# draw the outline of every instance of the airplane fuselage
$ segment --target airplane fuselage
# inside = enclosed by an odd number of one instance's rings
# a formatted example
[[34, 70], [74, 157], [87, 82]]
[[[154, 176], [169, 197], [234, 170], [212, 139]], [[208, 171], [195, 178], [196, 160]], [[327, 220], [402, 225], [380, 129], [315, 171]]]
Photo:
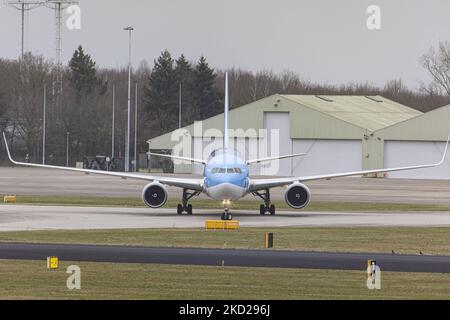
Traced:
[[205, 191], [212, 199], [223, 201], [232, 201], [240, 199], [247, 194], [249, 182], [249, 170], [247, 164], [235, 153], [224, 150], [222, 151], [218, 151], [215, 155], [211, 156], [204, 169], [204, 185]]

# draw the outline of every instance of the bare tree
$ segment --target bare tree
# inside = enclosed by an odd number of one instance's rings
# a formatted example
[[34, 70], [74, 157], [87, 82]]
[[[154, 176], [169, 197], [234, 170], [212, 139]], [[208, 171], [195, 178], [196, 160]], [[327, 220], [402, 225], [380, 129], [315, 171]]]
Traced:
[[440, 41], [437, 49], [432, 48], [425, 54], [420, 58], [420, 60], [424, 68], [428, 71], [432, 78], [432, 83], [428, 86], [422, 88], [429, 93], [434, 93], [437, 89], [441, 95], [442, 94], [450, 95], [450, 42], [446, 41], [441, 43]]

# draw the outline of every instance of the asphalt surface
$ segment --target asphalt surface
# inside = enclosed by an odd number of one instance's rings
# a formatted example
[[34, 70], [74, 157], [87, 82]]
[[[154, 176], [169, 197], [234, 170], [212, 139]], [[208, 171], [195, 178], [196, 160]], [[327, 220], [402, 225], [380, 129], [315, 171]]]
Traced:
[[328, 253], [285, 251], [261, 250], [215, 249], [183, 248], [164, 248], [120, 246], [76, 245], [54, 244], [34, 244], [0, 243], [0, 259], [45, 260], [49, 256], [58, 256], [61, 260], [70, 261], [79, 261], [125, 263], [144, 263], [167, 264], [223, 266], [293, 268], [352, 270], [366, 271], [368, 259], [375, 259], [382, 271], [421, 272], [450, 273], [450, 256], [433, 256], [355, 253]]
[[[0, 204], [0, 231], [56, 230], [99, 229], [144, 228], [203, 228], [207, 219], [218, 220], [222, 212], [220, 209], [194, 209], [194, 214], [190, 216], [186, 215], [179, 216], [173, 208], [161, 208], [157, 209], [143, 208], [58, 206], [40, 206], [4, 204]], [[450, 226], [450, 212], [319, 212], [297, 211], [278, 211], [275, 216], [266, 215], [262, 216], [255, 210], [232, 210], [233, 219], [239, 220], [242, 227], [266, 227], [297, 226], [303, 227], [326, 226], [350, 226], [355, 227], [370, 226]]]
[[[35, 195], [95, 196], [101, 196], [140, 197], [142, 189], [146, 185], [146, 181], [141, 181], [101, 176], [34, 168], [12, 167], [0, 167], [0, 194]], [[406, 203], [450, 204], [450, 180], [422, 180], [400, 179], [381, 179], [353, 177], [313, 181], [306, 183], [311, 190], [313, 201], [375, 202]], [[285, 188], [275, 188], [271, 190], [271, 199], [284, 199]], [[169, 198], [181, 199], [182, 190], [178, 188], [168, 187]], [[250, 195], [244, 198], [259, 203], [260, 199]], [[200, 177], [195, 175], [174, 175], [184, 177]], [[207, 198], [204, 194], [199, 198]]]

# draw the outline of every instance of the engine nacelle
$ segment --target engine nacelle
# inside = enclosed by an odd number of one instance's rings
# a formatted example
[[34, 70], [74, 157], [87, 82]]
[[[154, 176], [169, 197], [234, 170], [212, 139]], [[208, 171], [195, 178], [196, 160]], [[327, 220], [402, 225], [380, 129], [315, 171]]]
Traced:
[[310, 201], [311, 195], [309, 188], [303, 184], [299, 183], [293, 183], [293, 184], [289, 186], [285, 193], [285, 200], [288, 205], [293, 208], [298, 209], [304, 208], [304, 207], [308, 205]]
[[167, 190], [166, 189], [163, 185], [158, 182], [153, 182], [144, 187], [142, 194], [142, 199], [145, 204], [149, 207], [154, 208], [158, 208], [162, 206], [166, 203], [168, 196]]

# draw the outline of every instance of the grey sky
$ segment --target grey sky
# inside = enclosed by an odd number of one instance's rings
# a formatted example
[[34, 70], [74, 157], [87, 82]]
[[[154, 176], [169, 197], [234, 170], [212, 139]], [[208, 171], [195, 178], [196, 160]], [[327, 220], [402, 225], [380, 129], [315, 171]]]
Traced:
[[[63, 61], [67, 61], [78, 44], [82, 44], [94, 58], [99, 66], [123, 66], [128, 62], [127, 33], [121, 29], [128, 24], [135, 27], [133, 43], [133, 65], [145, 59], [151, 64], [163, 49], [167, 48], [175, 57], [182, 53], [192, 60], [204, 54], [213, 66], [224, 68], [235, 66], [250, 70], [271, 69], [276, 72], [287, 69], [297, 72], [305, 79], [330, 84], [367, 81], [379, 85], [390, 79], [402, 78], [409, 87], [416, 88], [421, 80], [428, 81], [428, 76], [418, 62], [418, 58], [432, 46], [436, 46], [439, 40], [450, 40], [450, 1], [446, 0], [239, 0], [219, 1], [215, 0], [80, 0], [82, 14], [82, 29], [78, 31], [63, 30]], [[54, 59], [54, 12], [47, 8], [37, 8], [27, 14], [26, 49]], [[0, 3], [0, 57], [12, 58], [18, 56], [20, 49], [20, 12]], [[366, 9], [371, 3], [381, 6], [382, 31], [371, 31], [366, 28]]]

